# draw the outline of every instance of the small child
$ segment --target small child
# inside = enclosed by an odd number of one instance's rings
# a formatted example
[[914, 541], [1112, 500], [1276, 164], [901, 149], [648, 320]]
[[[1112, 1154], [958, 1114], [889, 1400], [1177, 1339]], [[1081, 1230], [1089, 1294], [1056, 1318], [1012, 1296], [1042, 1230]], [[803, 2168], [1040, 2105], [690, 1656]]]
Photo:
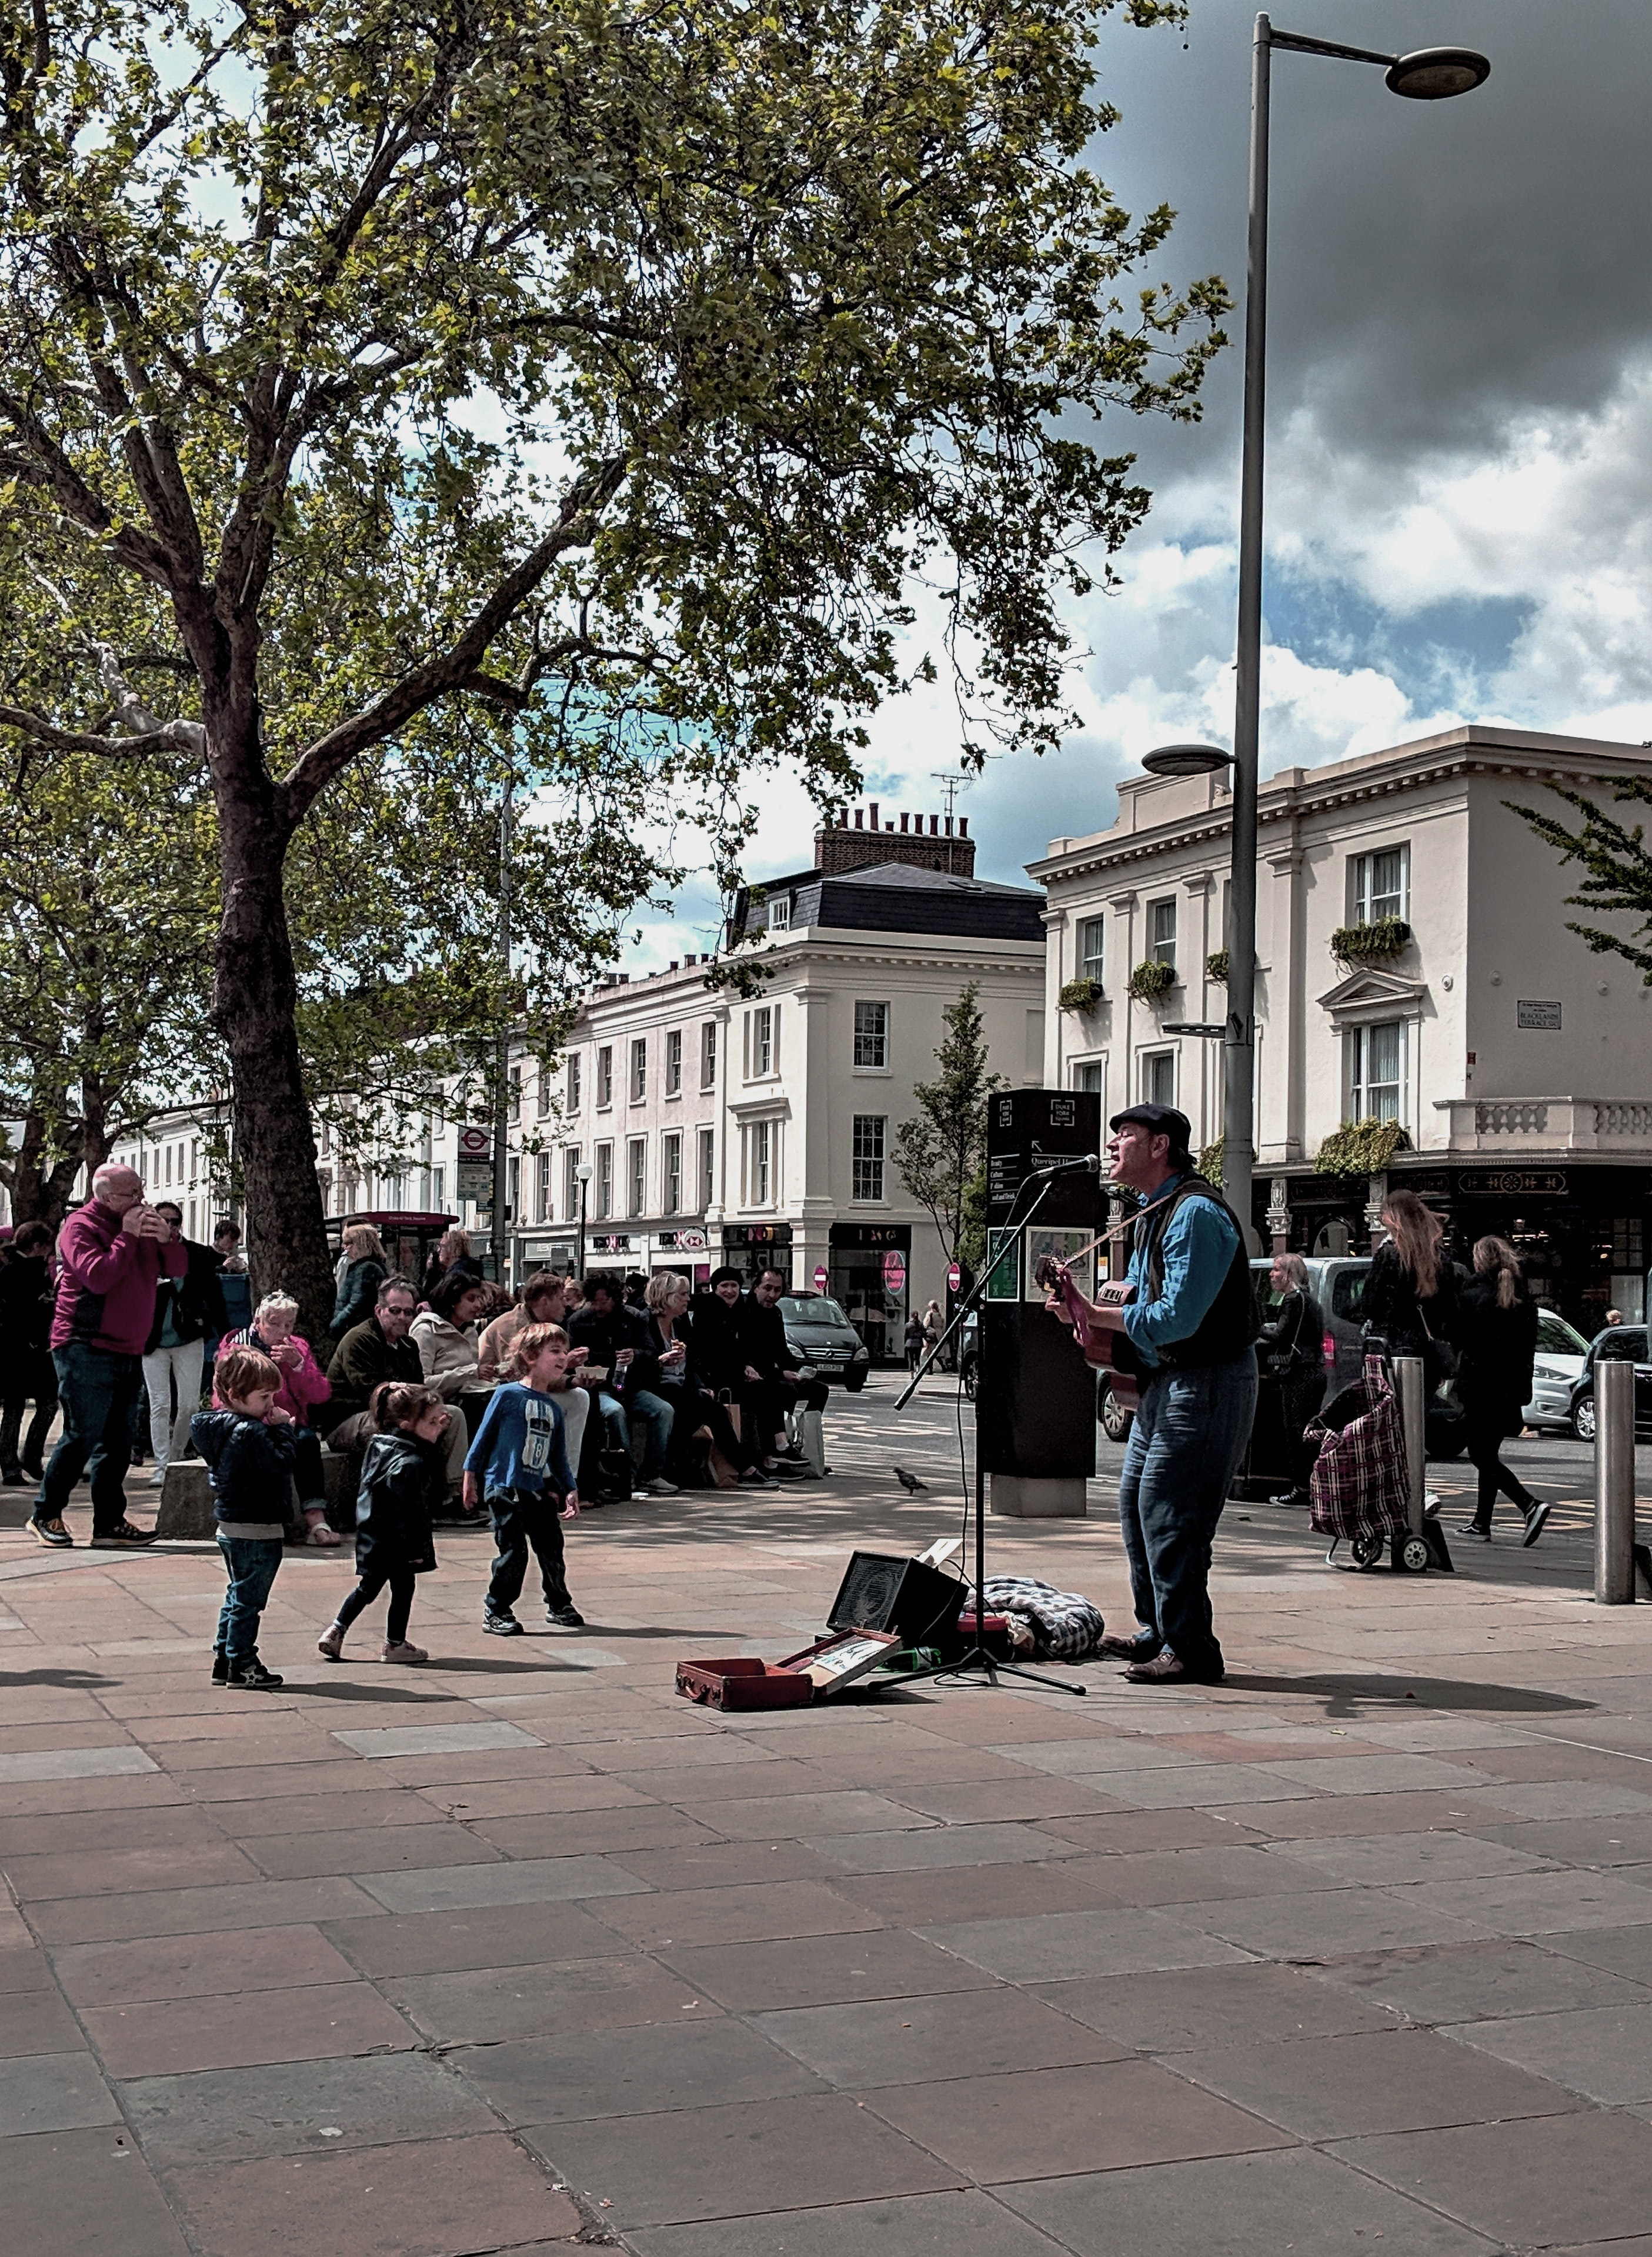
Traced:
[[406, 1634], [417, 1574], [435, 1568], [431, 1514], [434, 1494], [445, 1492], [445, 1468], [435, 1447], [447, 1429], [448, 1412], [436, 1390], [406, 1383], [389, 1383], [375, 1390], [371, 1408], [377, 1430], [366, 1447], [357, 1500], [356, 1588], [346, 1595], [331, 1626], [318, 1639], [318, 1651], [327, 1660], [339, 1660], [347, 1629], [387, 1585], [390, 1595], [385, 1640], [378, 1658], [385, 1663], [420, 1664], [428, 1659], [427, 1652], [407, 1642]]
[[272, 1360], [258, 1350], [241, 1346], [222, 1353], [214, 1369], [215, 1407], [193, 1416], [190, 1431], [194, 1447], [208, 1466], [219, 1545], [226, 1567], [229, 1586], [215, 1636], [212, 1682], [242, 1689], [273, 1690], [283, 1685], [282, 1677], [265, 1668], [256, 1651], [259, 1622], [282, 1560], [284, 1536], [289, 1521], [294, 1454], [290, 1417], [276, 1403], [282, 1374]]
[[484, 1607], [484, 1628], [498, 1635], [521, 1635], [522, 1626], [511, 1611], [525, 1581], [530, 1546], [539, 1560], [549, 1624], [558, 1628], [582, 1628], [584, 1619], [573, 1606], [565, 1579], [561, 1517], [577, 1514], [578, 1498], [564, 1451], [562, 1412], [552, 1392], [568, 1366], [568, 1336], [559, 1325], [540, 1324], [526, 1327], [512, 1344], [504, 1368], [507, 1376], [492, 1397], [464, 1461], [464, 1498], [467, 1507], [484, 1500], [491, 1518], [498, 1549]]

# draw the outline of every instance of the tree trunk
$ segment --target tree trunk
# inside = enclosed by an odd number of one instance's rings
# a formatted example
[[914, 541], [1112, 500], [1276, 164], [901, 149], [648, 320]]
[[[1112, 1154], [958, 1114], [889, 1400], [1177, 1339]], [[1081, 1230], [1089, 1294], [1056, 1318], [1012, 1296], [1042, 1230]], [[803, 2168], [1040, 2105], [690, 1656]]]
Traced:
[[224, 907], [215, 947], [213, 1016], [230, 1059], [235, 1150], [246, 1200], [248, 1254], [255, 1297], [279, 1288], [292, 1294], [300, 1304], [299, 1330], [314, 1343], [324, 1337], [335, 1298], [314, 1145], [295, 1025], [296, 981], [284, 898], [285, 832], [271, 810], [249, 803], [221, 785], [218, 796]]
[[[24, 1116], [22, 1137], [16, 1154], [7, 1167], [5, 1178], [11, 1196], [11, 1219], [14, 1224], [38, 1220], [55, 1229], [62, 1220], [81, 1163], [80, 1152], [51, 1157], [46, 1114], [32, 1109]], [[107, 1153], [100, 1153], [95, 1166]]]

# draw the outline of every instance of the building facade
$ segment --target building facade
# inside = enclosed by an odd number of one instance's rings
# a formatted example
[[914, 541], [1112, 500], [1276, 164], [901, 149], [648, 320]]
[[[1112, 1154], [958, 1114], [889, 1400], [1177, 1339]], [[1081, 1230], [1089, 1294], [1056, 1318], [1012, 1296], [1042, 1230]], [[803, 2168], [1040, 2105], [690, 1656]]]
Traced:
[[[1514, 811], [1519, 803], [1564, 814], [1556, 787], [1607, 798], [1614, 782], [1652, 782], [1652, 752], [1639, 746], [1477, 725], [1318, 768], [1283, 770], [1261, 786], [1259, 824], [1256, 1223], [1264, 1242], [1303, 1250], [1365, 1249], [1387, 1187], [1408, 1184], [1443, 1212], [1459, 1259], [1487, 1232], [1517, 1242], [1538, 1290], [1589, 1332], [1610, 1306], [1643, 1312], [1652, 1199], [1652, 994], [1622, 959], [1594, 954], [1567, 927], [1578, 877]], [[1052, 1086], [1096, 1088], [1106, 1114], [1144, 1097], [1179, 1105], [1203, 1145], [1222, 1134], [1221, 1044], [1168, 1027], [1223, 1021], [1229, 801], [1223, 780], [1143, 777], [1122, 783], [1116, 824], [1088, 837], [1059, 838], [1029, 871], [1048, 893], [1046, 1076]], [[1384, 1167], [1331, 1174], [1317, 1164], [1325, 1143], [1349, 1123], [1394, 1122], [1405, 1143]]]

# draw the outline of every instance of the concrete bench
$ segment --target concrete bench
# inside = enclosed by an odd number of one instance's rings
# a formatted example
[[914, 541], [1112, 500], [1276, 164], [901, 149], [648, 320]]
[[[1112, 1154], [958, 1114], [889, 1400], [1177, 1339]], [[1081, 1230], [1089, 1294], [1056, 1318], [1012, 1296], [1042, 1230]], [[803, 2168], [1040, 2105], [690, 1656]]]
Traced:
[[[214, 1538], [215, 1529], [208, 1468], [201, 1460], [186, 1460], [168, 1465], [154, 1532], [161, 1539], [199, 1539]], [[338, 1507], [345, 1499], [349, 1458], [323, 1449], [321, 1458], [326, 1497], [330, 1509]]]

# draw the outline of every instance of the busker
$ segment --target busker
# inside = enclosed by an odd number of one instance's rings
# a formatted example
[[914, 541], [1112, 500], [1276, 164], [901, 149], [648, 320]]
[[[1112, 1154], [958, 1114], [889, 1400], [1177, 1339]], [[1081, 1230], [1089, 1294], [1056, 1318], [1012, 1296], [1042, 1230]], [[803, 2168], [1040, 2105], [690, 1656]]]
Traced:
[[1524, 1517], [1523, 1545], [1535, 1544], [1550, 1514], [1550, 1504], [1539, 1501], [1500, 1460], [1502, 1441], [1521, 1431], [1523, 1406], [1531, 1397], [1539, 1312], [1525, 1284], [1516, 1251], [1503, 1239], [1488, 1235], [1474, 1244], [1472, 1277], [1458, 1296], [1458, 1365], [1455, 1381], [1465, 1419], [1467, 1453], [1479, 1471], [1477, 1510], [1461, 1529], [1463, 1535], [1490, 1542], [1496, 1496], [1503, 1493]]
[[446, 1430], [445, 1407], [434, 1389], [392, 1383], [378, 1390], [371, 1410], [378, 1431], [367, 1446], [356, 1503], [356, 1587], [344, 1597], [333, 1623], [316, 1642], [321, 1657], [337, 1662], [349, 1627], [386, 1587], [390, 1595], [381, 1662], [409, 1665], [427, 1661], [428, 1652], [408, 1642], [406, 1636], [417, 1574], [436, 1567], [431, 1512], [444, 1487], [440, 1450]]
[[1258, 1376], [1253, 1346], [1259, 1329], [1243, 1230], [1218, 1192], [1193, 1170], [1189, 1121], [1173, 1107], [1142, 1103], [1112, 1117], [1112, 1180], [1140, 1195], [1127, 1274], [1133, 1294], [1121, 1311], [1125, 1334], [1138, 1362], [1139, 1403], [1119, 1484], [1119, 1517], [1140, 1631], [1134, 1640], [1105, 1638], [1099, 1651], [1130, 1661], [1128, 1679], [1142, 1683], [1220, 1682], [1225, 1663], [1213, 1629], [1208, 1584], [1214, 1536], [1254, 1414]]

